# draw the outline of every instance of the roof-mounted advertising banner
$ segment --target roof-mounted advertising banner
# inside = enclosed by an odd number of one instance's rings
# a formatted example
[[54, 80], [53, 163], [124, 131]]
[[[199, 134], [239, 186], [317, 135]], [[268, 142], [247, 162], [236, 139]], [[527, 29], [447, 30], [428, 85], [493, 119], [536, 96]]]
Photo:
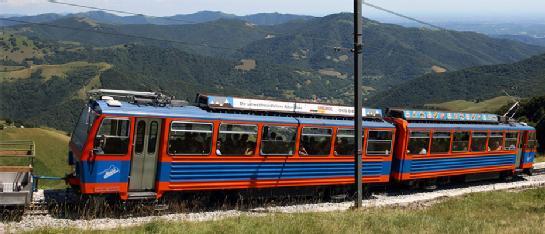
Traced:
[[[233, 109], [263, 111], [303, 114], [309, 114], [354, 117], [354, 108], [347, 106], [341, 106], [313, 103], [303, 103], [279, 101], [270, 100], [252, 99], [230, 97], [212, 96], [208, 96], [208, 106], [212, 108]], [[382, 110], [376, 109], [362, 108], [363, 117], [382, 117]]]
[[408, 120], [427, 120], [450, 121], [461, 121], [484, 122], [498, 122], [498, 116], [494, 114], [478, 113], [470, 113], [454, 112], [432, 111], [408, 110], [403, 110], [404, 118]]

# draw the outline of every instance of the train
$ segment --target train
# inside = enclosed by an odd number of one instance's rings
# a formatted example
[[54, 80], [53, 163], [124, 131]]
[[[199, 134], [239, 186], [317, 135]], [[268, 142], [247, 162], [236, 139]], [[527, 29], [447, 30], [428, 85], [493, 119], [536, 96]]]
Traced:
[[[101, 89], [90, 91], [90, 99], [82, 110], [71, 136], [69, 147], [68, 161], [74, 170], [65, 178], [68, 184], [84, 195], [110, 195], [122, 200], [161, 199], [165, 194], [201, 191], [283, 188], [295, 190], [310, 187], [347, 185], [354, 184], [354, 108], [325, 104], [281, 101], [198, 94], [194, 104], [176, 100], [161, 93]], [[439, 181], [462, 177], [468, 178], [492, 175], [507, 177], [522, 173], [531, 174], [536, 150], [536, 131], [532, 126], [493, 114], [454, 112], [392, 108], [386, 110], [363, 108], [362, 180], [365, 185], [394, 184], [422, 184], [433, 186]]]

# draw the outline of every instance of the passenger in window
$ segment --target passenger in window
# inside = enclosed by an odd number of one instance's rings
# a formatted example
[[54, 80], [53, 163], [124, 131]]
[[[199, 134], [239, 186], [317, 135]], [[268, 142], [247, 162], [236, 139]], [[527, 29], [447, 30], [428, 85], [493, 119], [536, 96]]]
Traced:
[[244, 155], [254, 155], [255, 149], [255, 145], [256, 143], [252, 141], [251, 141], [247, 142], [247, 143], [245, 147]]
[[420, 155], [426, 155], [427, 153], [427, 152], [426, 148], [422, 148], [419, 152]]
[[[498, 151], [502, 150], [502, 148], [499, 142], [494, 142], [492, 146], [492, 151]], [[489, 150], [490, 152], [490, 148], [489, 146]]]
[[222, 145], [220, 140], [218, 139], [216, 142], [215, 148], [216, 147], [215, 153], [218, 155], [221, 155], [221, 149]]
[[304, 146], [301, 145], [299, 149], [299, 154], [304, 156], [308, 155], [308, 153]]
[[246, 152], [246, 150], [249, 146], [249, 141], [248, 143], [249, 135], [247, 134], [243, 134], [241, 137], [240, 141], [238, 145], [238, 147], [236, 151], [245, 154], [243, 155], [247, 155]]

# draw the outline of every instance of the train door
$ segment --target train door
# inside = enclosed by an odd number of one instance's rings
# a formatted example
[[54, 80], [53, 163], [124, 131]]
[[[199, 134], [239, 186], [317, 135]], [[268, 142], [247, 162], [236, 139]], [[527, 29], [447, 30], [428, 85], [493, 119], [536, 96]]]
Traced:
[[520, 131], [518, 135], [518, 144], [516, 152], [516, 165], [515, 165], [517, 169], [521, 169], [522, 168], [523, 160], [523, 150], [524, 144], [526, 137], [527, 131]]
[[161, 129], [161, 119], [139, 118], [136, 120], [133, 151], [131, 163], [131, 168], [129, 186], [129, 191], [150, 191], [154, 189], [155, 185], [157, 165], [158, 158], [159, 140]]
[[537, 142], [536, 144], [536, 132], [534, 131], [525, 131], [524, 138], [523, 142], [524, 142], [522, 149], [522, 160], [521, 160], [523, 168], [528, 167], [523, 164], [529, 164], [533, 163], [535, 155]]

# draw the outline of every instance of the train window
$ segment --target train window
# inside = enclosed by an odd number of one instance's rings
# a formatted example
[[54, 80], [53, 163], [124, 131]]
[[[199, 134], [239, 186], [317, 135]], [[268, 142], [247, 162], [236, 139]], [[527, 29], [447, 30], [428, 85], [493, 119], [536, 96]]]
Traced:
[[469, 132], [455, 132], [453, 136], [452, 152], [467, 152], [469, 148], [469, 144], [470, 134]]
[[225, 124], [221, 124], [219, 131], [216, 153], [219, 155], [254, 155], [255, 150], [256, 146], [257, 134], [258, 127], [255, 125], [245, 125]]
[[443, 153], [448, 153], [450, 149], [451, 133], [449, 132], [434, 132], [432, 136], [431, 152], [432, 154]]
[[95, 138], [94, 147], [98, 154], [115, 155], [120, 155], [128, 153], [129, 139], [129, 130], [130, 122], [128, 119], [112, 118], [105, 118], [102, 122], [98, 133]]
[[96, 115], [93, 111], [89, 111], [89, 107], [85, 106], [80, 113], [80, 116], [75, 128], [72, 132], [71, 137], [71, 142], [77, 146], [78, 146], [78, 148], [82, 149], [86, 141], [88, 136], [89, 130], [92, 124], [91, 117], [94, 121], [94, 118]]
[[338, 129], [337, 131], [335, 147], [334, 146], [334, 151], [335, 155], [343, 156], [347, 156], [354, 155], [355, 142], [354, 137], [354, 129]]
[[497, 151], [502, 150], [503, 134], [502, 132], [491, 132], [490, 135], [488, 142], [488, 151]]
[[144, 148], [144, 143], [146, 128], [146, 122], [144, 121], [139, 121], [137, 125], [136, 130], [135, 148], [135, 153], [142, 153]]
[[185, 122], [172, 122], [170, 132], [168, 150], [169, 154], [174, 155], [206, 155], [210, 154], [211, 148], [212, 134], [213, 124], [209, 123]]
[[266, 155], [293, 155], [295, 146], [295, 140], [297, 132], [297, 127], [283, 126], [264, 126], [262, 130], [261, 150], [261, 154]]
[[413, 131], [410, 133], [410, 137], [408, 145], [407, 153], [410, 154], [416, 154], [425, 155], [427, 154], [430, 140], [430, 132], [428, 131]]
[[530, 149], [533, 149], [537, 147], [536, 132], [529, 132], [528, 135], [528, 147], [526, 148]]
[[155, 153], [157, 144], [158, 134], [158, 122], [156, 121], [152, 121], [150, 124], [150, 130], [149, 135], [147, 148], [147, 152], [151, 154], [151, 153]]
[[487, 134], [488, 136], [487, 132], [474, 132], [472, 133], [471, 146], [471, 151], [476, 152], [485, 151], [486, 148]]
[[299, 155], [320, 156], [324, 156], [329, 155], [331, 147], [331, 143], [332, 129], [328, 128], [312, 128], [306, 127], [302, 129], [302, 133], [299, 148]]
[[391, 131], [368, 131], [368, 135], [366, 155], [390, 155], [391, 149], [393, 132]]
[[506, 138], [504, 144], [504, 149], [507, 150], [515, 150], [518, 141], [519, 133], [517, 132], [506, 132]]

